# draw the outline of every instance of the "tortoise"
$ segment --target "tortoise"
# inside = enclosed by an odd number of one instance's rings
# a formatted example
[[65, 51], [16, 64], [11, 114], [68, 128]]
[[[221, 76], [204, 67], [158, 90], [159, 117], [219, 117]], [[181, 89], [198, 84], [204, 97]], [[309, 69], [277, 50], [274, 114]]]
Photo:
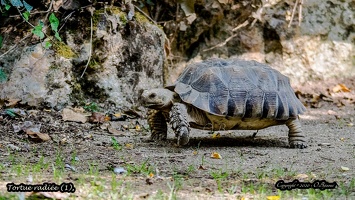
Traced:
[[172, 128], [177, 138], [177, 145], [186, 145], [189, 140], [190, 127], [198, 129], [209, 130], [259, 130], [272, 126], [285, 124], [289, 129], [288, 138], [290, 148], [307, 148], [305, 137], [302, 133], [298, 115], [303, 113], [306, 109], [296, 96], [290, 84], [289, 78], [283, 75], [278, 71], [265, 64], [259, 63], [255, 61], [250, 61], [235, 59], [225, 59], [215, 58], [199, 62], [189, 64], [173, 85], [166, 86], [165, 88], [156, 88], [143, 91], [141, 98], [143, 105], [148, 108], [147, 116], [149, 125], [151, 130], [151, 139], [158, 141], [167, 139], [167, 122], [170, 122]]

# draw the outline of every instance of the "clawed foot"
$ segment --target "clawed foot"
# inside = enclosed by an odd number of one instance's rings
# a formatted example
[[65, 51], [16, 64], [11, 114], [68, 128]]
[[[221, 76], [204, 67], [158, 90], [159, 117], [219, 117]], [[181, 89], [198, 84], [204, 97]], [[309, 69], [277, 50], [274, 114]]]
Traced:
[[152, 132], [150, 139], [154, 141], [165, 141], [167, 139], [167, 135], [163, 133], [164, 134], [159, 134], [157, 133], [153, 134]]
[[307, 148], [307, 145], [304, 143], [300, 141], [292, 141], [294, 142], [290, 142], [290, 148], [295, 148], [302, 149]]
[[189, 134], [190, 130], [188, 121], [187, 120], [187, 110], [185, 106], [185, 105], [179, 103], [175, 103], [171, 109], [170, 116], [170, 123], [175, 133], [175, 135], [177, 138], [177, 145], [181, 146], [186, 145], [189, 141]]
[[185, 126], [182, 126], [181, 128], [180, 126], [178, 130], [176, 130], [177, 144], [178, 146], [182, 146], [187, 144], [189, 141], [189, 128]]

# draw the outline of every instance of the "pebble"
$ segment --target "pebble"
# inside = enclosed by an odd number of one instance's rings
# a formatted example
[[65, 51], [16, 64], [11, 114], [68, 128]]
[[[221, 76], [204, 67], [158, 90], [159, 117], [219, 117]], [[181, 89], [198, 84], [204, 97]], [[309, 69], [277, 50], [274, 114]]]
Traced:
[[115, 167], [114, 169], [114, 173], [117, 174], [123, 174], [128, 172], [124, 169], [125, 168], [120, 167]]
[[21, 148], [12, 144], [7, 144], [9, 145], [5, 145], [12, 150], [16, 151], [20, 151], [21, 149]]

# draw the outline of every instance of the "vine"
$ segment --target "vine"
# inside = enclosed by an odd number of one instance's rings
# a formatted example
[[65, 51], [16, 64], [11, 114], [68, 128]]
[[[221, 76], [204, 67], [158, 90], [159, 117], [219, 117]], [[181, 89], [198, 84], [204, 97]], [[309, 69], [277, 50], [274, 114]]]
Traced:
[[[35, 35], [38, 36], [41, 41], [47, 36], [48, 37], [44, 31], [43, 30], [45, 26], [44, 22], [40, 19], [37, 25], [34, 25], [28, 21], [31, 15], [31, 11], [33, 10], [33, 6], [32, 6], [25, 1], [23, 0], [1, 0], [1, 5], [5, 10], [6, 11], [10, 10], [11, 6], [16, 8], [18, 12], [27, 24], [29, 24], [32, 28], [31, 32]], [[48, 17], [51, 28], [54, 33], [54, 37], [59, 41], [62, 41], [58, 31], [59, 24], [59, 20], [58, 19], [53, 12]], [[51, 41], [46, 41], [44, 47], [47, 49], [51, 47], [53, 45], [49, 42]], [[0, 34], [0, 49], [2, 46], [3, 38]], [[0, 8], [0, 12], [4, 13], [3, 9]], [[50, 6], [51, 8], [52, 4], [53, 0], [52, 1]], [[47, 11], [50, 11], [50, 7], [49, 10]]]

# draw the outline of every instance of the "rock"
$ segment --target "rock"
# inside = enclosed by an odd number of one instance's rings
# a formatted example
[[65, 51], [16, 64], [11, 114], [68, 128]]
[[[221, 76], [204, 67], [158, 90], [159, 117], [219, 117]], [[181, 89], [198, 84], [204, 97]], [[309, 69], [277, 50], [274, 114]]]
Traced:
[[[171, 47], [174, 55], [183, 55], [187, 60], [177, 61], [180, 65], [167, 67], [166, 79], [168, 84], [174, 82], [183, 69], [181, 65], [186, 66], [186, 62], [192, 60], [196, 61], [214, 57], [238, 57], [249, 60], [255, 60], [269, 64], [289, 77], [293, 85], [305, 84], [312, 80], [323, 81], [334, 78], [355, 76], [354, 57], [355, 57], [354, 30], [355, 19], [354, 10], [354, 0], [342, 0], [320, 1], [313, 0], [303, 1], [302, 8], [302, 20], [299, 27], [299, 11], [298, 6], [290, 27], [291, 14], [296, 2], [291, 0], [282, 1], [278, 0], [268, 1], [256, 5], [249, 1], [229, 3], [212, 6], [217, 1], [207, 0], [200, 10], [196, 9], [197, 19], [183, 32], [178, 33], [176, 40], [176, 45]], [[234, 31], [232, 30], [245, 22], [249, 21], [249, 25]], [[258, 20], [251, 26], [252, 19], [247, 16], [253, 16]], [[224, 44], [212, 50], [204, 51], [219, 44]], [[261, 13], [259, 7], [263, 7]], [[209, 17], [202, 17], [208, 15]]]
[[20, 99], [22, 104], [38, 107], [42, 105], [60, 110], [67, 106], [90, 102], [105, 103], [105, 106], [130, 107], [137, 104], [139, 94], [142, 90], [163, 85], [163, 65], [165, 58], [164, 46], [165, 40], [164, 32], [160, 28], [149, 21], [139, 13], [135, 13], [135, 20], [130, 21], [126, 20], [126, 14], [116, 7], [110, 7], [110, 9], [95, 10], [93, 16], [93, 38], [91, 43], [90, 38], [90, 19], [85, 14], [79, 15], [78, 19], [67, 21], [61, 34], [65, 42], [52, 44], [52, 50], [43, 49], [44, 44], [37, 44], [19, 49], [17, 55], [1, 57], [0, 65], [8, 68], [7, 81], [0, 83], [0, 99]]

